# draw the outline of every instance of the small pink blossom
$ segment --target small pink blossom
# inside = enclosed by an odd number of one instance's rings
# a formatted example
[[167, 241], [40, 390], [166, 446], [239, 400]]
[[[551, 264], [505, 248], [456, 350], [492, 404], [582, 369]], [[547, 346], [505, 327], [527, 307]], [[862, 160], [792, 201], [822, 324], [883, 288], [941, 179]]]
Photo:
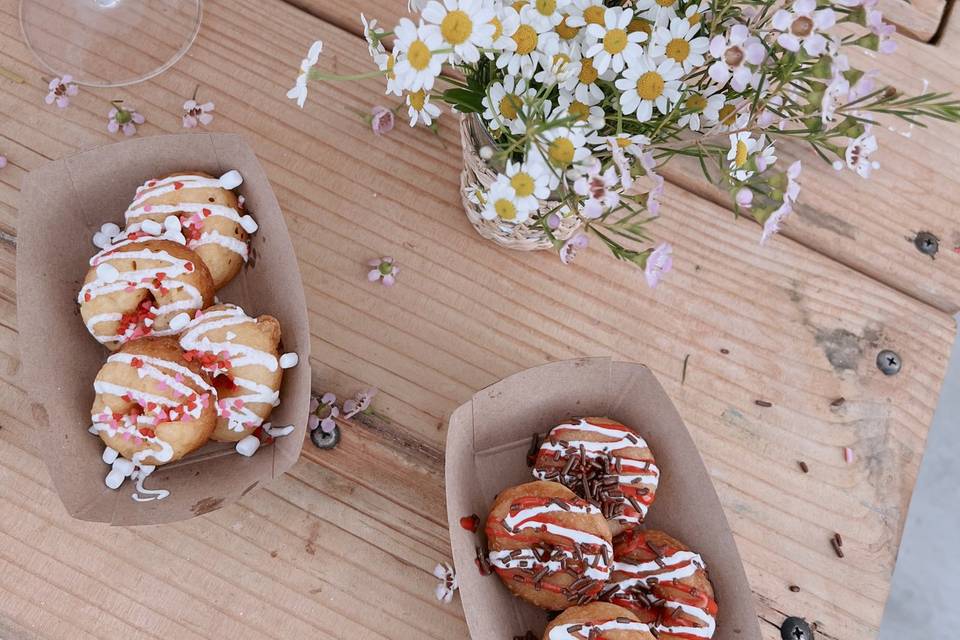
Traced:
[[2, 155], [0, 155], [0, 169], [2, 169], [6, 167], [8, 163], [8, 161], [6, 157]]
[[559, 252], [560, 258], [563, 264], [570, 264], [575, 258], [578, 252], [587, 248], [589, 242], [589, 238], [584, 232], [577, 232], [563, 244]]
[[459, 582], [453, 569], [447, 563], [438, 563], [434, 569], [433, 574], [439, 581], [435, 589], [435, 594], [438, 601], [448, 604], [452, 601], [455, 592], [459, 586]]
[[344, 401], [343, 406], [344, 417], [349, 419], [362, 412], [368, 409], [372, 400], [379, 391], [374, 388], [370, 388], [357, 393], [354, 398]]
[[200, 104], [194, 99], [190, 99], [183, 104], [184, 113], [182, 119], [183, 128], [195, 128], [201, 125], [207, 126], [213, 121], [214, 117], [212, 113], [215, 109], [215, 104], [211, 101]]
[[761, 63], [766, 55], [766, 50], [758, 38], [751, 36], [748, 27], [742, 24], [736, 24], [730, 29], [729, 36], [717, 35], [711, 40], [709, 52], [715, 61], [709, 68], [708, 75], [717, 83], [724, 86], [729, 80], [735, 91], [744, 91], [753, 76], [753, 72], [747, 65], [756, 65]]
[[384, 257], [380, 258], [375, 258], [368, 261], [368, 266], [375, 267], [368, 272], [368, 280], [371, 282], [379, 281], [386, 286], [391, 286], [395, 284], [397, 276], [399, 272], [399, 268], [392, 257]]
[[819, 56], [826, 50], [828, 42], [821, 32], [832, 28], [836, 22], [836, 15], [830, 7], [818, 10], [816, 0], [796, 0], [789, 10], [781, 9], [774, 14], [771, 21], [771, 27], [781, 32], [777, 38], [777, 43], [785, 49], [794, 52], [799, 51], [801, 47], [811, 56]]
[[124, 108], [121, 101], [113, 101], [113, 106], [108, 113], [108, 119], [107, 130], [111, 133], [116, 133], [121, 130], [124, 135], [129, 137], [135, 135], [138, 125], [145, 123], [145, 118], [133, 108]]
[[65, 75], [61, 78], [53, 78], [49, 83], [48, 87], [49, 91], [45, 98], [45, 103], [49, 105], [55, 103], [61, 109], [69, 106], [70, 102], [69, 97], [77, 95], [79, 89], [77, 84], [73, 83], [72, 75]]
[[336, 426], [336, 418], [340, 416], [340, 410], [336, 403], [337, 399], [335, 394], [327, 392], [319, 400], [315, 397], [311, 398], [310, 409], [311, 414], [308, 420], [308, 428], [312, 431], [318, 428], [324, 433], [328, 434], [333, 432]]
[[760, 241], [761, 245], [765, 244], [771, 237], [780, 231], [781, 225], [786, 218], [793, 212], [791, 201], [785, 199], [777, 210], [773, 211], [764, 223], [763, 230]]
[[798, 180], [802, 172], [802, 165], [800, 160], [797, 160], [788, 168], [787, 175], [788, 184], [784, 192], [784, 199], [794, 203], [798, 199], [801, 187]]
[[596, 159], [589, 169], [587, 174], [574, 182], [574, 190], [578, 195], [587, 197], [581, 209], [581, 215], [588, 219], [596, 219], [619, 204], [619, 194], [612, 190], [618, 183], [617, 167], [611, 166], [606, 171], [601, 173], [601, 163]]
[[667, 243], [663, 243], [653, 250], [651, 254], [648, 256], [645, 268], [645, 277], [649, 287], [654, 288], [658, 285], [663, 276], [672, 269], [672, 247]]
[[744, 187], [737, 191], [735, 198], [737, 206], [742, 209], [748, 210], [752, 208], [753, 192], [749, 187]]
[[877, 2], [864, 2], [864, 6], [867, 7], [866, 14], [866, 25], [879, 39], [877, 50], [882, 54], [891, 54], [896, 51], [897, 45], [893, 37], [896, 32], [896, 28], [893, 24], [884, 22], [882, 12], [876, 9], [872, 8]]
[[392, 110], [382, 106], [378, 105], [372, 108], [371, 117], [371, 127], [374, 133], [379, 136], [384, 135], [393, 130], [395, 123], [395, 116]]

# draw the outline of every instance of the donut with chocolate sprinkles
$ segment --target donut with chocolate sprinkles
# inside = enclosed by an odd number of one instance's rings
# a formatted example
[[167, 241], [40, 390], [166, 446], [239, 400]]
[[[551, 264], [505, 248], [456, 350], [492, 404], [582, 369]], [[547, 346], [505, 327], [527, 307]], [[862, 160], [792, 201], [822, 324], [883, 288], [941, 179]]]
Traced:
[[607, 603], [596, 602], [581, 606], [571, 607], [551, 622], [546, 629], [542, 640], [656, 640], [648, 624], [643, 622], [629, 610]]
[[500, 493], [491, 508], [485, 527], [489, 565], [512, 593], [536, 606], [549, 610], [560, 610], [595, 600], [609, 577], [609, 566], [613, 558], [610, 529], [598, 508], [576, 496], [572, 491], [557, 483], [537, 481], [513, 487]]

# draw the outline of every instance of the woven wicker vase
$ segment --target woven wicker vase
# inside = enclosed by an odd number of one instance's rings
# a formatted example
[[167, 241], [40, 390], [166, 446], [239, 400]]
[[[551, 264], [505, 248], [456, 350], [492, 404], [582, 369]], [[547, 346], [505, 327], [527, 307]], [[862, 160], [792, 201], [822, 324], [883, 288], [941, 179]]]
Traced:
[[[460, 116], [460, 127], [464, 167], [461, 177], [461, 193], [463, 205], [468, 219], [481, 236], [506, 248], [525, 251], [538, 250], [554, 250], [554, 245], [537, 220], [531, 220], [527, 223], [513, 224], [498, 219], [486, 220], [481, 214], [483, 207], [471, 201], [468, 196], [468, 189], [475, 188], [486, 191], [496, 179], [498, 172], [479, 156], [479, 151], [481, 147], [495, 144], [484, 124], [476, 114], [465, 114]], [[581, 223], [579, 217], [572, 216], [561, 219], [559, 227], [553, 231], [554, 238], [562, 242], [574, 235]], [[552, 201], [546, 201], [541, 204], [540, 212], [544, 216], [560, 203]]]

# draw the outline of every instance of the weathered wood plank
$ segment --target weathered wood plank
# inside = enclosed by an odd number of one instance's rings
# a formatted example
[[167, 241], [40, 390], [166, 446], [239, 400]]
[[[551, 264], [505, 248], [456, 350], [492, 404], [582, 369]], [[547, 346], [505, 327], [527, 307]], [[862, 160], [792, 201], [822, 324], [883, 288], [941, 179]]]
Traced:
[[[107, 529], [67, 519], [32, 451], [30, 402], [18, 387], [13, 244], [0, 241], [0, 473], [9, 490], [0, 503], [0, 534], [35, 551], [19, 557], [24, 584], [47, 580], [69, 595], [41, 615], [21, 607], [34, 590], [0, 592], [0, 616], [11, 620], [12, 636], [62, 637], [60, 625], [78, 618], [92, 622], [85, 597], [100, 594], [125, 614], [90, 635], [118, 635], [131, 622], [162, 636], [288, 637], [310, 631], [322, 637], [466, 637], [459, 610], [432, 601], [432, 564], [447, 556], [440, 457], [447, 414], [479, 387], [530, 365], [579, 355], [609, 355], [645, 362], [658, 374], [694, 434], [734, 528], [769, 639], [785, 613], [821, 620], [827, 638], [872, 638], [880, 619], [905, 513], [953, 335], [951, 318], [789, 240], [779, 240], [777, 259], [755, 245], [756, 227], [728, 220], [718, 207], [678, 189], [656, 233], [676, 245], [676, 274], [658, 291], [649, 292], [636, 272], [594, 249], [569, 269], [551, 255], [504, 252], [480, 240], [463, 218], [458, 195], [459, 152], [454, 122], [446, 117], [438, 135], [402, 130], [376, 139], [354, 113], [381, 99], [379, 82], [317, 87], [303, 113], [283, 97], [309, 41], [323, 37], [328, 58], [344, 73], [366, 68], [365, 48], [358, 39], [277, 1], [208, 2], [206, 25], [189, 57], [155, 81], [116, 93], [83, 91], [66, 113], [43, 107], [39, 72], [16, 36], [15, 1], [1, 0], [0, 43], [11, 67], [32, 81], [26, 85], [2, 85], [0, 107], [13, 116], [0, 129], [15, 170], [0, 172], [0, 229], [17, 230], [16, 192], [23, 173], [50, 158], [111, 140], [104, 128], [109, 99], [125, 97], [149, 118], [142, 135], [179, 130], [179, 106], [197, 85], [218, 107], [213, 129], [245, 132], [265, 165], [285, 211], [304, 278], [312, 324], [315, 388], [347, 395], [368, 384], [380, 388], [375, 415], [345, 429], [343, 446], [332, 454], [308, 448], [291, 475], [225, 509], [170, 527]], [[365, 282], [365, 259], [392, 253], [403, 267], [398, 286], [387, 290]], [[900, 377], [885, 379], [871, 363], [881, 346], [898, 349], [908, 365]], [[844, 533], [848, 558], [837, 560], [827, 541], [834, 530]], [[381, 610], [346, 606], [353, 598], [376, 601]], [[855, 464], [843, 464], [842, 446], [856, 449]], [[685, 355], [691, 355], [685, 383], [680, 380]], [[796, 459], [807, 460], [811, 474], [798, 471]], [[829, 406], [840, 395], [848, 399], [842, 408]], [[346, 571], [351, 584], [333, 584]], [[354, 560], [375, 558], [375, 568]]]

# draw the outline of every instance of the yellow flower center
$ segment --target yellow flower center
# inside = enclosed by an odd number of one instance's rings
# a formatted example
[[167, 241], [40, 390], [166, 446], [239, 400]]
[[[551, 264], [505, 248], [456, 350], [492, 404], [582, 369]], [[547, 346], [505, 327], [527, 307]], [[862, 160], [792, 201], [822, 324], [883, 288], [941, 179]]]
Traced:
[[707, 104], [707, 100], [704, 96], [697, 94], [690, 96], [686, 101], [685, 105], [687, 109], [695, 112], [699, 112], [706, 108]]
[[691, 26], [699, 24], [701, 20], [701, 14], [698, 12], [694, 12], [687, 18], [688, 22]]
[[592, 63], [592, 59], [586, 58], [582, 60], [580, 73], [579, 74], [579, 81], [584, 84], [593, 84], [597, 79], [599, 75]]
[[395, 63], [395, 58], [393, 53], [389, 53], [386, 62], [386, 70], [388, 79], [394, 79], [395, 77], [394, 69]]
[[441, 22], [441, 34], [445, 41], [451, 44], [455, 45], [464, 44], [473, 32], [473, 23], [468, 14], [460, 10], [456, 10], [448, 13]]
[[415, 40], [410, 46], [407, 51], [407, 58], [412, 68], [418, 71], [422, 71], [428, 67], [431, 60], [432, 55], [426, 44], [419, 40]]
[[528, 4], [528, 0], [517, 0], [512, 4], [512, 8], [518, 12], [518, 13]]
[[735, 121], [735, 107], [730, 104], [725, 105], [719, 110], [718, 115], [721, 123], [725, 125], [732, 125]]
[[552, 141], [548, 148], [548, 155], [551, 162], [555, 167], [564, 168], [569, 166], [573, 163], [575, 152], [575, 148], [573, 142], [567, 138], [559, 137]]
[[424, 90], [420, 90], [408, 94], [409, 103], [411, 107], [418, 111], [422, 111], [424, 107], [426, 98]]
[[626, 48], [628, 41], [626, 31], [621, 29], [612, 29], [604, 36], [604, 48], [607, 53], [614, 55], [621, 53]]
[[567, 23], [567, 17], [565, 16], [561, 22], [554, 28], [560, 38], [567, 40], [573, 39], [579, 32], [579, 27], [570, 27]]
[[652, 33], [652, 26], [651, 22], [643, 18], [637, 18], [632, 19], [627, 28], [628, 33], [642, 32], [647, 34], [649, 37]]
[[515, 205], [510, 200], [504, 199], [498, 199], [494, 204], [494, 209], [498, 217], [505, 220], [514, 220], [517, 215], [517, 210]]
[[621, 149], [625, 149], [634, 143], [629, 137], [620, 137], [616, 139], [617, 144]]
[[604, 25], [604, 18], [605, 6], [591, 6], [584, 10], [583, 15], [585, 21], [589, 24], [593, 24]]
[[530, 54], [536, 48], [538, 41], [538, 34], [530, 25], [522, 24], [518, 28], [512, 37], [517, 46], [516, 53], [522, 55]]
[[562, 53], [558, 53], [553, 56], [552, 63], [552, 70], [556, 72], [561, 72], [570, 62], [570, 57], [566, 54]]
[[587, 121], [590, 114], [590, 107], [579, 101], [573, 101], [568, 107], [568, 113], [577, 118], [578, 121]]
[[736, 167], [739, 168], [745, 164], [748, 158], [748, 148], [746, 144], [743, 140], [738, 140], [736, 146], [736, 154], [734, 162]]
[[556, 0], [535, 0], [535, 8], [542, 16], [550, 16], [556, 11], [557, 5]]
[[495, 17], [488, 23], [494, 26], [493, 41], [497, 40], [502, 36], [503, 32], [503, 26], [502, 21], [497, 17]]
[[666, 45], [666, 54], [668, 58], [670, 58], [679, 63], [683, 63], [689, 56], [690, 52], [690, 45], [688, 41], [682, 38], [674, 38]]
[[665, 7], [670, 7], [674, 4], [675, 0], [656, 0], [656, 4], [662, 7], [667, 8]]
[[520, 107], [522, 103], [519, 97], [514, 94], [507, 94], [500, 100], [499, 107], [501, 115], [510, 120], [516, 119]]
[[535, 181], [528, 173], [520, 172], [511, 177], [511, 185], [518, 196], [524, 198], [533, 195], [535, 188]]
[[652, 101], [661, 96], [664, 90], [665, 82], [662, 76], [658, 73], [654, 71], [648, 71], [641, 76], [637, 82], [637, 92], [641, 99], [645, 100]]

